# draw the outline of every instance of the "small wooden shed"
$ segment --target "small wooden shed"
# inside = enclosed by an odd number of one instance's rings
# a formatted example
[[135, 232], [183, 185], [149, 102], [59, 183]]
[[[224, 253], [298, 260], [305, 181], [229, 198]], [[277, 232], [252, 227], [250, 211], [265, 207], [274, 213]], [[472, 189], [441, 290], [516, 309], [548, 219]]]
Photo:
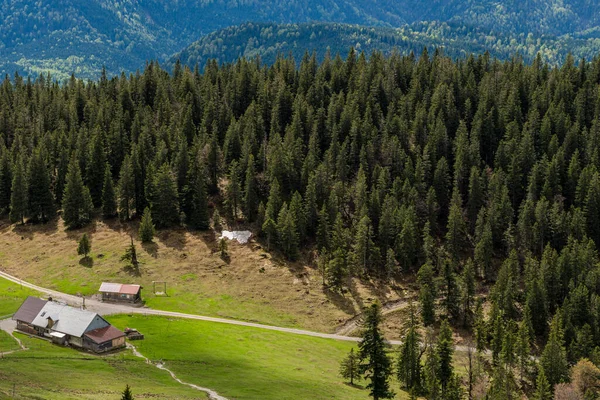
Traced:
[[112, 283], [103, 282], [100, 287], [99, 291], [102, 297], [102, 301], [134, 303], [141, 301], [141, 291], [142, 287], [140, 285]]

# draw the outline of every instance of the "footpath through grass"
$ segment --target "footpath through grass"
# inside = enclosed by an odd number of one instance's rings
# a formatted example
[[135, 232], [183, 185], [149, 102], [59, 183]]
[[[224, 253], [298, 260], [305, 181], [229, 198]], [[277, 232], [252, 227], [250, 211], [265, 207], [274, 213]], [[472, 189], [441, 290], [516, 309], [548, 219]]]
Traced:
[[179, 399], [207, 399], [204, 393], [187, 387], [174, 381], [166, 371], [162, 371], [151, 365], [147, 364], [140, 358], [133, 356], [129, 350], [108, 356], [97, 356], [58, 346], [40, 339], [30, 338], [24, 335], [16, 334], [30, 350], [17, 352], [0, 359], [0, 399], [10, 398], [15, 388], [15, 398], [29, 398], [55, 400], [88, 399], [110, 400], [120, 398], [120, 394], [127, 383], [131, 386], [135, 398]]
[[[146, 336], [145, 340], [134, 342], [142, 354], [154, 361], [162, 360], [181, 380], [213, 389], [229, 399], [281, 400], [286, 399], [322, 399], [365, 400], [369, 398], [363, 382], [359, 382], [360, 387], [352, 387], [346, 384], [339, 375], [339, 362], [355, 344], [347, 342], [270, 331], [247, 327], [189, 320], [171, 319], [160, 317], [130, 316], [122, 315], [108, 318], [114, 325], [122, 329], [129, 327], [137, 328]], [[406, 399], [405, 394], [395, 387], [397, 394], [396, 399]]]

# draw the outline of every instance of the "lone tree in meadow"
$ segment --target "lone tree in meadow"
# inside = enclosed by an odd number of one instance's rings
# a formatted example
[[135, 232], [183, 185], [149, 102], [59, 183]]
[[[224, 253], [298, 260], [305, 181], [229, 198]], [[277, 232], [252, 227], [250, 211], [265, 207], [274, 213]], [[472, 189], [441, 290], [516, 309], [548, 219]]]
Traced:
[[85, 257], [83, 258], [87, 258], [91, 250], [91, 243], [87, 234], [88, 233], [84, 233], [84, 234], [79, 241], [77, 251], [78, 255], [81, 255]]
[[342, 360], [340, 367], [340, 374], [344, 379], [348, 379], [351, 385], [354, 385], [354, 380], [359, 377], [359, 359], [357, 353], [354, 352], [354, 348], [352, 348], [347, 357]]
[[147, 243], [152, 242], [153, 238], [155, 234], [155, 228], [153, 223], [150, 209], [147, 206], [144, 211], [139, 229], [139, 235], [142, 242]]
[[132, 394], [131, 390], [128, 384], [127, 384], [122, 394], [121, 400], [133, 400], [134, 398]]
[[139, 262], [137, 258], [137, 251], [134, 242], [133, 243], [133, 238], [131, 238], [131, 242], [129, 246], [127, 248], [124, 255], [121, 258], [122, 261], [126, 261], [137, 271], [139, 268]]

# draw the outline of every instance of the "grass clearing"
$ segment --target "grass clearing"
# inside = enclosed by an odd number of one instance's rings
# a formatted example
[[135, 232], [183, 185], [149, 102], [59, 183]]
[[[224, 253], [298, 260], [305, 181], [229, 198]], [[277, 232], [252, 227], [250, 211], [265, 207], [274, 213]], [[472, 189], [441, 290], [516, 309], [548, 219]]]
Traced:
[[17, 311], [19, 307], [27, 296], [39, 296], [39, 293], [28, 288], [22, 287], [20, 285], [4, 279], [0, 277], [0, 319], [7, 318]]
[[54, 400], [96, 399], [105, 400], [120, 398], [120, 394], [127, 383], [131, 386], [136, 399], [150, 398], [167, 399], [207, 399], [205, 394], [175, 382], [166, 371], [162, 371], [126, 351], [107, 356], [97, 356], [54, 345], [46, 341], [17, 334], [29, 350], [11, 354], [0, 359], [0, 398], [11, 398], [14, 384], [16, 398], [30, 398]]
[[[314, 269], [301, 263], [286, 263], [263, 250], [260, 244], [252, 241], [246, 245], [229, 242], [230, 263], [226, 263], [219, 256], [215, 232], [191, 232], [182, 228], [159, 231], [153, 244], [141, 244], [137, 238], [138, 222], [122, 224], [118, 221], [95, 221], [82, 230], [65, 231], [62, 220], [58, 219], [45, 225], [18, 226], [9, 224], [6, 220], [0, 221], [0, 264], [5, 271], [33, 283], [72, 294], [94, 295], [102, 281], [114, 281], [122, 283], [139, 283], [144, 287], [142, 294], [148, 306], [159, 309], [245, 320], [267, 324], [308, 329], [332, 333], [336, 326], [360, 312], [361, 307], [376, 298], [383, 302], [397, 299], [404, 296], [403, 288], [393, 290], [366, 282], [353, 282], [349, 291], [343, 295], [323, 290], [321, 275]], [[130, 234], [134, 237], [141, 263], [139, 276], [128, 271], [120, 259], [130, 241]], [[77, 242], [87, 232], [92, 244], [91, 262], [83, 262], [76, 252]], [[167, 281], [168, 297], [153, 296], [152, 281]]]
[[18, 344], [9, 334], [4, 331], [0, 330], [0, 353], [16, 350], [20, 348]]
[[[152, 360], [161, 360], [182, 380], [210, 388], [231, 399], [259, 399], [263, 400], [300, 399], [322, 399], [365, 400], [369, 398], [367, 389], [348, 386], [338, 374], [340, 361], [355, 344], [348, 342], [297, 335], [246, 327], [198, 321], [153, 317], [120, 315], [108, 318], [118, 328], [133, 327], [144, 333], [146, 340], [133, 342], [143, 354]], [[395, 383], [396, 399], [407, 399]], [[363, 387], [365, 382], [358, 382]]]

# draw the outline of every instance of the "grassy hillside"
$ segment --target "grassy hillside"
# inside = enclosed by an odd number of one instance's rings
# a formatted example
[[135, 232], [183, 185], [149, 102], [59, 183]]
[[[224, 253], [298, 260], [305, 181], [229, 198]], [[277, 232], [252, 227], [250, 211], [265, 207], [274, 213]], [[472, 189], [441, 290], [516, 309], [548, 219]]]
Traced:
[[[352, 347], [352, 343], [260, 330], [252, 328], [196, 321], [137, 316], [133, 317], [119, 316], [110, 319], [117, 327], [134, 326], [146, 335], [146, 339], [135, 343], [141, 353], [154, 360], [161, 360], [182, 380], [211, 388], [230, 399], [259, 399], [263, 400], [296, 399], [341, 399], [348, 400], [369, 399], [368, 391], [364, 389], [365, 382], [358, 382], [357, 388], [346, 384], [338, 374], [340, 361]], [[397, 394], [396, 399], [408, 399], [407, 395], [395, 387]]]
[[29, 338], [24, 335], [18, 335], [29, 350], [17, 352], [0, 359], [0, 399], [11, 399], [14, 387], [16, 399], [37, 399], [60, 400], [90, 399], [109, 400], [119, 398], [127, 383], [131, 386], [136, 399], [152, 398], [163, 399], [203, 399], [207, 397], [204, 393], [179, 384], [173, 380], [167, 372], [158, 369], [126, 351], [114, 355], [101, 357], [54, 345], [42, 340]]
[[[333, 331], [337, 325], [359, 312], [364, 302], [377, 298], [382, 302], [397, 299], [405, 294], [400, 287], [397, 292], [389, 288], [356, 281], [352, 290], [344, 294], [333, 293], [323, 289], [321, 276], [316, 270], [302, 263], [290, 263], [268, 254], [256, 241], [244, 246], [230, 241], [229, 248], [231, 258], [229, 263], [224, 262], [217, 251], [218, 245], [213, 232], [199, 234], [180, 229], [160, 231], [153, 245], [142, 245], [137, 239], [137, 223], [122, 225], [118, 221], [104, 222], [97, 221], [85, 230], [66, 231], [60, 219], [59, 225], [23, 226], [8, 225], [5, 220], [0, 227], [0, 264], [5, 271], [37, 284], [73, 294], [94, 295], [102, 281], [113, 281], [125, 283], [141, 283], [144, 287], [142, 293], [147, 305], [154, 308], [246, 320], [283, 326], [299, 327], [327, 332]], [[130, 239], [130, 234], [134, 236], [141, 262], [140, 275], [128, 270], [120, 259]], [[77, 254], [77, 241], [86, 231], [92, 240], [92, 262], [85, 262]], [[152, 281], [167, 281], [168, 297], [156, 296], [152, 293]]]

